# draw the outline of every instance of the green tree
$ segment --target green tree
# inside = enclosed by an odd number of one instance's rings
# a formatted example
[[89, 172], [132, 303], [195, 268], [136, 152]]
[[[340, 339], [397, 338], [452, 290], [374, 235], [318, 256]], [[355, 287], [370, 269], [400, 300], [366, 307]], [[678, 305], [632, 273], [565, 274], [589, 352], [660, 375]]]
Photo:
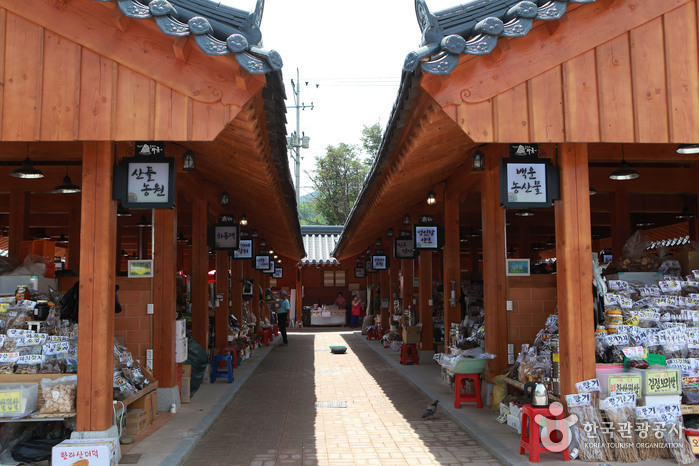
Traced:
[[382, 139], [382, 135], [380, 121], [370, 126], [363, 125], [362, 135], [361, 140], [363, 148], [369, 157], [363, 162], [370, 167], [378, 154]]
[[358, 147], [344, 143], [340, 143], [336, 146], [327, 146], [326, 155], [316, 158], [316, 167], [314, 172], [310, 177], [315, 187], [315, 200], [314, 204], [315, 210], [327, 220], [328, 224], [340, 225], [344, 224], [362, 187], [363, 182], [369, 167], [363, 163], [358, 154]]
[[315, 192], [301, 197], [299, 207], [299, 219], [301, 225], [326, 225], [327, 221], [323, 217], [315, 208]]

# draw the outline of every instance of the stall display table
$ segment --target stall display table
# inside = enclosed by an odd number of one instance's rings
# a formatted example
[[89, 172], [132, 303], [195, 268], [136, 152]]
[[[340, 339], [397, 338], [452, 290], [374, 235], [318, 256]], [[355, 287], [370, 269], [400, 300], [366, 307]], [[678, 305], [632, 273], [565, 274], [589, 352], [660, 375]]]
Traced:
[[345, 309], [340, 309], [336, 306], [325, 306], [318, 309], [312, 309], [310, 312], [311, 316], [311, 326], [321, 326], [344, 325], [346, 321], [346, 313]]

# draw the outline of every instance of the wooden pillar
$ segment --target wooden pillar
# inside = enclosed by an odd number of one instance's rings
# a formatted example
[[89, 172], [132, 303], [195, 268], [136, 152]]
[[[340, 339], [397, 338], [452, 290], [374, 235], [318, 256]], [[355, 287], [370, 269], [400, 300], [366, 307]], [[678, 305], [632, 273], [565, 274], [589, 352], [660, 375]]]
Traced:
[[251, 311], [254, 316], [255, 314], [258, 329], [262, 328], [261, 327], [260, 321], [261, 311], [261, 300], [263, 299], [264, 289], [263, 287], [261, 296], [260, 287], [264, 286], [261, 279], [261, 272], [255, 268], [251, 268], [251, 274], [253, 281], [253, 291], [252, 306]]
[[176, 265], [177, 253], [176, 233], [177, 213], [176, 209], [153, 209], [153, 266], [154, 270], [153, 287], [153, 305], [154, 309], [153, 320], [153, 365], [154, 375], [161, 388], [175, 387], [177, 383], [175, 355], [175, 329], [177, 286], [177, 269]]
[[67, 268], [79, 274], [80, 268], [81, 234], [81, 211], [78, 209], [71, 209], [69, 213], [69, 219], [70, 223], [69, 232], [69, 242], [67, 262]]
[[507, 368], [508, 318], [506, 307], [507, 279], [506, 274], [505, 227], [504, 212], [499, 203], [500, 198], [499, 187], [499, 158], [494, 151], [486, 154], [486, 165], [482, 180], [482, 190], [481, 197], [483, 234], [482, 232], [485, 327], [486, 334], [485, 339], [486, 351], [498, 357], [488, 362], [487, 376], [490, 381], [493, 376], [500, 374]]
[[561, 395], [576, 393], [575, 383], [595, 377], [595, 353], [593, 308], [592, 283], [592, 260], [588, 165], [588, 146], [584, 144], [563, 144], [559, 153], [561, 199], [555, 202], [555, 224], [557, 235], [556, 243], [559, 331]]
[[422, 350], [433, 350], [433, 319], [432, 306], [430, 303], [432, 299], [432, 251], [428, 250], [421, 250], [419, 254], [419, 302], [418, 307], [419, 313], [419, 317], [418, 321], [422, 323]]
[[112, 400], [115, 290], [115, 258], [113, 251], [116, 246], [116, 203], [112, 198], [112, 174], [114, 161], [113, 146], [112, 142], [85, 142], [83, 146], [82, 187], [81, 206], [83, 212], [81, 226], [82, 245], [80, 269], [82, 273], [79, 288], [79, 320], [81, 329], [78, 339], [78, 362], [79, 370], [77, 395], [77, 431], [105, 431], [112, 425]]
[[230, 313], [229, 302], [229, 258], [227, 250], [218, 250], [216, 253], [216, 279], [215, 288], [216, 292], [215, 309], [215, 347], [219, 349], [227, 346], [228, 338], [228, 321]]
[[[382, 323], [383, 330], [389, 330], [391, 325], [393, 324], [393, 316], [395, 312], [395, 301], [398, 296], [398, 291], [399, 275], [401, 260], [392, 256], [388, 272], [389, 276], [389, 291], [388, 295], [389, 303], [388, 321]], [[389, 251], [393, 249], [393, 243], [388, 247]], [[394, 241], [391, 238], [391, 243]]]
[[[296, 280], [295, 284], [296, 290], [296, 303], [294, 313], [295, 311], [295, 319], [297, 322], [302, 320], [303, 312], [302, 314], [303, 308], [302, 300], [303, 288], [303, 282], [302, 278], [303, 268], [301, 267], [295, 267]], [[350, 298], [345, 297], [349, 302]]]
[[20, 261], [24, 258], [20, 258], [21, 243], [27, 235], [27, 220], [29, 212], [29, 193], [22, 189], [12, 189], [10, 193], [9, 224], [8, 258], [16, 264], [21, 265]]
[[[386, 329], [388, 324], [390, 315], [391, 289], [390, 274], [389, 270], [381, 270], [379, 276], [381, 291], [380, 298], [381, 296], [379, 314], [381, 317], [381, 327]], [[388, 304], [386, 307], [382, 306], [385, 299]], [[387, 258], [389, 255], [387, 252], [386, 254]], [[383, 249], [386, 251], [387, 248]]]
[[[623, 247], [631, 235], [631, 224], [629, 206], [629, 194], [626, 188], [620, 187], [615, 190], [614, 195], [614, 205], [612, 211], [612, 252], [614, 260], [622, 256], [623, 251]], [[622, 181], [617, 183], [624, 183]]]
[[191, 288], [192, 304], [192, 337], [208, 352], [208, 268], [207, 233], [207, 201], [203, 199], [194, 199], [192, 203], [192, 280]]
[[230, 298], [231, 304], [231, 312], [242, 324], [242, 312], [243, 296], [242, 298], [243, 285], [242, 281], [244, 276], [243, 271], [244, 263], [250, 264], [250, 260], [237, 260], [233, 258], [230, 259], [231, 265], [231, 294]]
[[403, 287], [402, 291], [403, 295], [403, 311], [409, 308], [416, 309], [413, 302], [414, 294], [413, 282], [414, 272], [414, 259], [401, 259], [401, 266], [403, 281]]
[[[449, 185], [444, 195], [444, 247], [442, 251], [443, 258], [444, 320], [444, 327], [445, 353], [448, 349], [451, 324], [461, 321], [461, 305], [459, 299], [461, 293], [460, 274], [460, 234], [458, 186]], [[452, 299], [452, 290], [454, 294], [454, 299]]]
[[[253, 293], [252, 297], [248, 299], [247, 304], [249, 311], [254, 314], [254, 305], [257, 287], [257, 284], [254, 280], [252, 262], [249, 260], [242, 260], [242, 278], [246, 280], [253, 280]], [[241, 314], [242, 316], [242, 309]], [[242, 326], [242, 320], [241, 323]]]

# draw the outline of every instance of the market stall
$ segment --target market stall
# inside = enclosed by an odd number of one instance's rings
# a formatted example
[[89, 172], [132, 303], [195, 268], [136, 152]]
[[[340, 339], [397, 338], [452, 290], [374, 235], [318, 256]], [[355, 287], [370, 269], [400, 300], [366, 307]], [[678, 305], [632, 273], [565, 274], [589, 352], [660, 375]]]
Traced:
[[344, 325], [346, 322], [346, 309], [339, 309], [335, 304], [312, 309], [310, 312], [310, 322], [311, 326], [325, 326]]

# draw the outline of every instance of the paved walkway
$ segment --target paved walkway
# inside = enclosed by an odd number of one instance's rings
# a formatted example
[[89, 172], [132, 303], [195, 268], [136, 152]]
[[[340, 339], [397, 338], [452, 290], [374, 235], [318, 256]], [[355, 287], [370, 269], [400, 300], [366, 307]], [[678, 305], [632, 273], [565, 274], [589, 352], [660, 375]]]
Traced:
[[[431, 401], [396, 371], [390, 364], [363, 341], [364, 336], [339, 329], [334, 331], [310, 331], [290, 333], [288, 347], [274, 347], [241, 388], [210, 429], [196, 445], [183, 464], [195, 466], [290, 464], [306, 465], [403, 464], [472, 464], [487, 465], [501, 464], [442, 411], [432, 420], [421, 419], [422, 414]], [[347, 354], [341, 355], [329, 353], [330, 345], [348, 345]]]

